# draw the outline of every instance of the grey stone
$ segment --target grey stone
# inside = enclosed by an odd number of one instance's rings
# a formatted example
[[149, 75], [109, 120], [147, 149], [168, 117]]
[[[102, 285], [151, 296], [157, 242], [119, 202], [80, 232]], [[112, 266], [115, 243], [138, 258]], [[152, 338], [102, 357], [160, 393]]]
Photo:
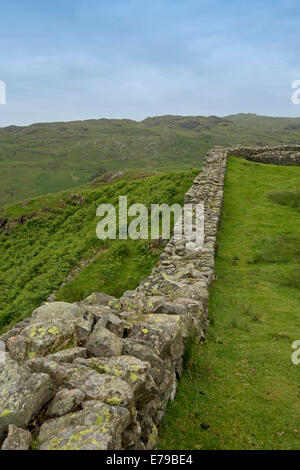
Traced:
[[12, 358], [16, 360], [20, 361], [37, 356], [43, 356], [55, 352], [59, 347], [62, 348], [67, 345], [70, 341], [75, 340], [75, 325], [82, 322], [83, 315], [78, 306], [64, 302], [54, 302], [43, 305], [34, 311], [29, 323], [26, 327], [18, 331], [17, 336], [10, 337], [7, 341], [6, 346]]
[[74, 333], [74, 324], [67, 324], [60, 322], [46, 322], [42, 323], [38, 323], [32, 324], [24, 329], [17, 337], [10, 338], [7, 342], [7, 348], [10, 354], [13, 359], [21, 361], [27, 358], [32, 358], [38, 355], [46, 355], [67, 344]]
[[31, 434], [29, 431], [19, 428], [14, 425], [9, 425], [8, 430], [8, 435], [3, 444], [1, 448], [1, 450], [28, 450], [30, 446], [32, 438]]
[[118, 310], [116, 310], [109, 306], [96, 304], [97, 305], [89, 305], [83, 304], [85, 305], [80, 304], [80, 307], [83, 312], [92, 314], [93, 315], [95, 322], [96, 322], [104, 316], [107, 315], [111, 314], [118, 313]]
[[99, 292], [101, 293], [94, 293], [89, 296], [81, 302], [81, 305], [94, 305], [109, 306], [109, 303], [114, 301], [117, 299], [116, 298], [104, 293]]
[[123, 354], [126, 355], [134, 356], [138, 358], [143, 361], [147, 361], [151, 363], [151, 367], [150, 372], [154, 380], [157, 385], [161, 384], [165, 378], [166, 366], [165, 362], [151, 349], [145, 344], [142, 344], [134, 340], [130, 339], [126, 339], [123, 344]]
[[79, 405], [81, 405], [84, 400], [85, 396], [84, 392], [78, 389], [70, 389], [72, 390], [65, 389], [61, 389], [56, 395], [49, 405], [46, 412], [46, 416], [50, 418], [59, 417], [67, 414], [77, 409]]
[[30, 318], [27, 318], [16, 324], [9, 330], [7, 332], [0, 336], [0, 340], [6, 343], [11, 337], [16, 336], [27, 326], [29, 325], [31, 320]]
[[124, 328], [124, 323], [120, 318], [115, 315], [111, 314], [107, 315], [104, 315], [98, 320], [97, 324], [97, 328], [103, 327], [107, 329], [114, 334], [121, 338], [123, 338]]
[[40, 371], [47, 373], [51, 376], [53, 382], [58, 386], [70, 389], [77, 388], [84, 392], [86, 400], [100, 400], [110, 405], [118, 405], [126, 407], [129, 409], [134, 409], [134, 397], [132, 388], [124, 381], [119, 378], [104, 374], [100, 374], [95, 370], [91, 369], [80, 364], [62, 364], [47, 360], [47, 358], [40, 358], [32, 361], [31, 366], [33, 370]]
[[66, 324], [74, 322], [82, 317], [81, 311], [78, 306], [65, 302], [53, 302], [51, 303], [46, 303], [34, 311], [31, 318], [31, 321], [36, 323], [53, 321], [56, 322], [58, 321]]
[[118, 357], [106, 358], [77, 359], [77, 363], [90, 367], [96, 370], [101, 374], [106, 374], [118, 377], [128, 383], [131, 387], [133, 391], [136, 405], [138, 407], [152, 400], [157, 393], [157, 388], [150, 374], [151, 363], [145, 362], [131, 356], [116, 356]]
[[30, 421], [53, 396], [53, 387], [49, 376], [42, 373], [37, 373], [31, 374], [29, 370], [23, 366], [21, 366], [13, 360], [9, 360], [0, 366], [0, 444], [3, 440], [4, 436], [9, 424], [13, 424], [19, 427], [26, 427]]
[[155, 314], [153, 315], [145, 315], [145, 322], [132, 325], [132, 330], [128, 337], [130, 339], [134, 339], [142, 342], [148, 346], [151, 349], [162, 359], [169, 357], [176, 358], [182, 356], [184, 347], [182, 333], [182, 320], [180, 316], [174, 315]]
[[48, 359], [56, 362], [71, 363], [77, 358], [81, 357], [84, 358], [86, 357], [86, 349], [81, 347], [74, 347], [76, 348], [71, 348], [62, 350], [55, 353], [47, 356]]
[[182, 315], [186, 314], [187, 309], [185, 305], [180, 304], [174, 301], [163, 301], [159, 303], [159, 304], [155, 309], [155, 313], [169, 314]]
[[104, 327], [98, 322], [95, 327], [86, 344], [86, 349], [89, 356], [108, 357], [120, 355], [122, 350], [123, 344], [122, 340], [114, 334]]
[[88, 312], [85, 311], [80, 319], [76, 321], [75, 326], [75, 336], [77, 345], [81, 346], [85, 345], [86, 342], [92, 330], [94, 323], [94, 316], [92, 313]]
[[122, 435], [124, 431], [130, 423], [130, 414], [127, 409], [119, 406], [109, 406], [100, 402], [85, 402], [83, 410], [76, 413], [59, 418], [47, 421], [42, 425], [39, 436], [41, 444], [41, 450], [109, 450], [122, 448]]

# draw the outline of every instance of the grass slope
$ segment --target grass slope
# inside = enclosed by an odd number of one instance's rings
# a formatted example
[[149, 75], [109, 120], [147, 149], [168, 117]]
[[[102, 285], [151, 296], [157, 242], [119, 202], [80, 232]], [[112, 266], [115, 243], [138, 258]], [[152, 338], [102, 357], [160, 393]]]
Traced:
[[291, 364], [292, 341], [300, 339], [300, 218], [299, 203], [300, 167], [282, 167], [258, 164], [231, 157], [229, 161], [225, 189], [225, 197], [222, 222], [218, 240], [219, 247], [216, 263], [217, 279], [212, 291], [209, 310], [211, 321], [206, 344], [202, 346], [190, 345], [184, 372], [175, 401], [169, 405], [160, 433], [160, 449], [300, 449], [300, 367]]
[[129, 120], [112, 120], [104, 119], [59, 123], [37, 124], [26, 127], [10, 126], [6, 128], [0, 128], [0, 201], [1, 205], [52, 192], [53, 193], [78, 186], [108, 171], [121, 170], [188, 170], [194, 167], [199, 167], [199, 158], [204, 158], [208, 149], [215, 145], [228, 145], [240, 143], [249, 144], [265, 144], [300, 143], [300, 118], [275, 118], [258, 116], [251, 114], [241, 114], [221, 118], [213, 116], [208, 117], [194, 116], [167, 116], [148, 118], [141, 122]]
[[[89, 185], [77, 189], [75, 194], [70, 191], [31, 200], [24, 208], [22, 204], [11, 205], [0, 215], [11, 219], [11, 230], [0, 232], [0, 330], [26, 317], [49, 296], [52, 291], [58, 289], [70, 272], [81, 260], [95, 258], [93, 262], [81, 272], [79, 276], [58, 292], [59, 300], [78, 301], [95, 291], [103, 291], [112, 295], [119, 296], [126, 290], [135, 288], [150, 272], [158, 258], [159, 250], [154, 248], [146, 241], [121, 241], [117, 240], [103, 241], [96, 238], [96, 227], [99, 220], [96, 216], [96, 209], [100, 203], [108, 203], [118, 206], [119, 195], [128, 195], [128, 206], [134, 203], [144, 203], [150, 210], [150, 205], [155, 203], [182, 204], [184, 195], [192, 183], [199, 170], [184, 172], [168, 172], [141, 179], [132, 179], [135, 174], [126, 175], [114, 183], [109, 184]], [[33, 217], [24, 220], [24, 215]]]

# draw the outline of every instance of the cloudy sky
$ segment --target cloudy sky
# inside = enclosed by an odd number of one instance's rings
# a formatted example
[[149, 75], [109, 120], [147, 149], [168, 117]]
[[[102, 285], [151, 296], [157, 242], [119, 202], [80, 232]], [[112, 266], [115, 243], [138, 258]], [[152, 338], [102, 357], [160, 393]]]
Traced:
[[169, 114], [192, 115], [226, 115], [241, 112], [278, 116], [300, 116], [300, 106], [291, 103], [291, 82], [300, 79], [300, 0], [81, 0], [11, 0], [1, 4], [0, 43], [1, 47], [0, 80], [5, 81], [7, 89], [7, 105], [0, 105], [0, 127], [12, 124], [20, 125], [44, 121], [62, 121], [105, 117], [110, 118], [128, 118], [140, 120], [148, 116]]

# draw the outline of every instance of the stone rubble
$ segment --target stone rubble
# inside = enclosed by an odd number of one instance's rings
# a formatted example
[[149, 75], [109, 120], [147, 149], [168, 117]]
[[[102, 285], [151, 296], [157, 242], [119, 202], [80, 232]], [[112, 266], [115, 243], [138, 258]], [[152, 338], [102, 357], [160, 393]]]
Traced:
[[195, 234], [184, 234], [181, 240], [170, 239], [151, 274], [133, 291], [128, 291], [119, 299], [96, 292], [78, 304], [59, 302], [46, 303], [34, 311], [32, 317], [20, 322], [0, 338], [6, 347], [0, 365], [0, 445], [3, 449], [28, 449], [30, 444], [41, 450], [135, 450], [154, 449], [158, 441], [158, 428], [170, 399], [174, 399], [182, 368], [182, 360], [187, 339], [193, 337], [203, 340], [208, 321], [208, 308], [209, 292], [215, 276], [214, 261], [217, 245], [217, 234], [221, 216], [227, 156], [232, 154], [257, 161], [285, 164], [299, 164], [300, 146], [252, 149], [239, 146], [229, 149], [216, 147], [208, 153], [202, 170], [185, 196], [185, 204], [205, 203], [205, 233], [204, 246], [200, 249], [190, 250]]

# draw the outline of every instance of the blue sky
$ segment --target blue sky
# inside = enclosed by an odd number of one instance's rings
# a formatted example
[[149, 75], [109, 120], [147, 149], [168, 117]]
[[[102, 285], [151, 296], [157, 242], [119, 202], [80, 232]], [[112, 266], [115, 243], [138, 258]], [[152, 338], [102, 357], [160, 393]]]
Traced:
[[291, 82], [300, 79], [300, 0], [96, 0], [11, 0], [1, 4], [0, 43], [1, 47], [0, 80], [5, 81], [7, 88], [7, 105], [0, 105], [0, 126], [13, 124], [20, 125], [44, 121], [62, 121], [105, 117], [110, 118], [128, 118], [140, 120], [148, 116], [169, 114], [192, 115], [225, 115], [242, 112], [279, 116], [300, 116], [300, 106], [291, 103]]

